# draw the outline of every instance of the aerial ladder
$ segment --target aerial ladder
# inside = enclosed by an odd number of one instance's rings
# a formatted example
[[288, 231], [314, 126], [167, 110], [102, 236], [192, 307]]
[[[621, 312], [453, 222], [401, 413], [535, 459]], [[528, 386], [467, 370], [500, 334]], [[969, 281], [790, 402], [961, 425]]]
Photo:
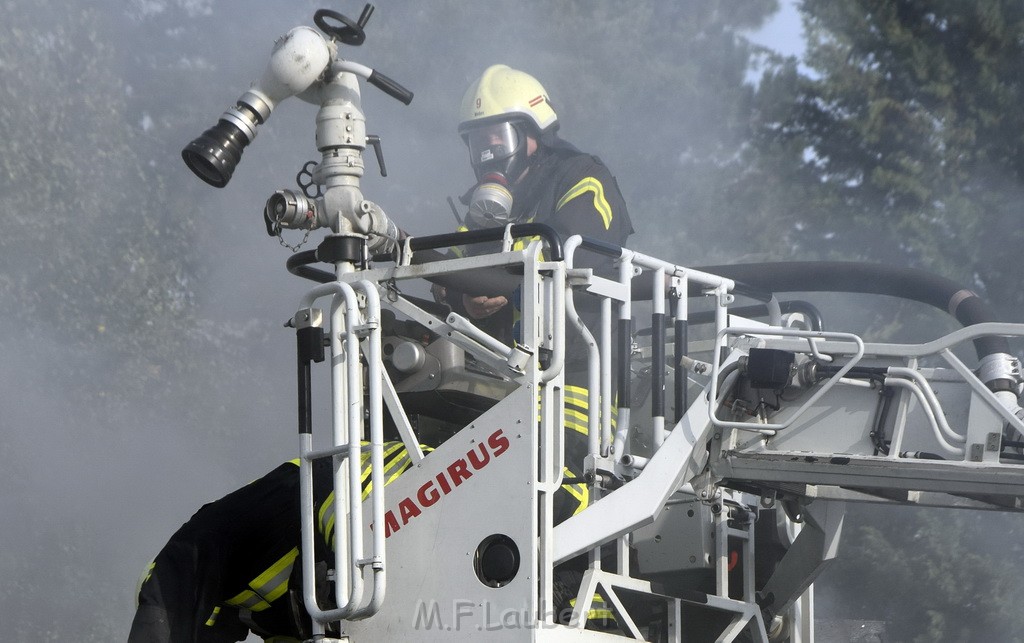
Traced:
[[[925, 273], [851, 263], [799, 263], [693, 268], [578, 236], [562, 239], [547, 226], [531, 224], [419, 237], [404, 236], [379, 206], [362, 195], [363, 151], [374, 146], [383, 173], [380, 139], [367, 134], [360, 98], [360, 79], [409, 104], [412, 92], [367, 66], [340, 58], [340, 44], [360, 45], [373, 8], [368, 4], [357, 21], [327, 9], [313, 16], [318, 29], [297, 26], [275, 44], [266, 72], [212, 127], [183, 150], [183, 159], [200, 178], [220, 188], [227, 184], [246, 146], [280, 102], [294, 95], [318, 106], [315, 141], [322, 159], [305, 164], [294, 189], [277, 190], [263, 211], [268, 233], [278, 236], [286, 229], [329, 231], [316, 249], [294, 253], [288, 271], [316, 283], [301, 298], [290, 323], [296, 332], [304, 601], [315, 625], [311, 641], [451, 640], [536, 641], [813, 641], [813, 583], [837, 553], [847, 502], [1020, 511], [1024, 497], [1023, 375], [1009, 343], [1024, 334], [1024, 324], [1000, 323], [982, 300], [951, 282]], [[922, 344], [867, 343], [854, 333], [829, 330], [814, 305], [781, 295], [814, 291], [870, 293], [914, 299], [950, 312], [964, 328]], [[424, 294], [431, 283], [467, 292], [513, 292], [520, 319], [517, 341], [507, 345]], [[325, 562], [316, 555], [320, 526], [313, 495], [312, 462], [331, 459], [336, 503], [333, 551]], [[570, 382], [585, 390], [587, 453], [580, 461], [566, 462], [564, 411]], [[316, 368], [330, 372], [330, 435], [313, 434], [312, 377]], [[384, 479], [383, 444], [402, 441], [414, 465], [394, 481]], [[556, 515], [554, 497], [566, 484], [586, 487], [587, 506], [570, 517]], [[560, 569], [580, 571], [568, 612], [557, 612]], [[594, 630], [590, 621], [596, 596], [613, 612], [613, 626]], [[368, 452], [371, 485], [364, 501], [358, 462]], [[447, 251], [469, 245], [488, 249], [459, 258]], [[611, 270], [579, 268], [598, 256]]]

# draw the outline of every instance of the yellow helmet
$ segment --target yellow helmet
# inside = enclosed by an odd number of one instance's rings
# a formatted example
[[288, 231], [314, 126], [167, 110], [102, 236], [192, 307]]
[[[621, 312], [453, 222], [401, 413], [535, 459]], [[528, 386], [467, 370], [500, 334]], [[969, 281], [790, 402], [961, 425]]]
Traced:
[[463, 98], [460, 111], [459, 131], [464, 137], [467, 130], [489, 123], [510, 120], [520, 117], [534, 128], [538, 136], [557, 127], [557, 116], [549, 101], [547, 93], [541, 84], [532, 76], [504, 65], [493, 65], [485, 70], [479, 79], [470, 86]]

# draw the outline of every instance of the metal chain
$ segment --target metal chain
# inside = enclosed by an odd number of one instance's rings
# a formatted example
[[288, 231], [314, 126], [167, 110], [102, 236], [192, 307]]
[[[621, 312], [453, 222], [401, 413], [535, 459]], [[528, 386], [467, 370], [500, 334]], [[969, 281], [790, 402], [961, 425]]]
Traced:
[[307, 241], [312, 231], [311, 229], [306, 231], [301, 241], [294, 246], [288, 243], [283, 239], [281, 226], [277, 225], [275, 228], [275, 232], [280, 244], [294, 253], [298, 251]]

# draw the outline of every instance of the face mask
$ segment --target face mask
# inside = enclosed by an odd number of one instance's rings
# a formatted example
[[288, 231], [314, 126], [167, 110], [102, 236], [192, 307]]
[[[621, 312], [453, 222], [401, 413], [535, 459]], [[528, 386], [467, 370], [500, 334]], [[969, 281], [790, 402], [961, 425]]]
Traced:
[[489, 227], [514, 223], [511, 217], [513, 197], [510, 191], [510, 184], [523, 174], [528, 164], [527, 139], [524, 124], [517, 122], [498, 122], [472, 129], [465, 135], [471, 162], [478, 180], [478, 184], [470, 200], [469, 220], [476, 226]]

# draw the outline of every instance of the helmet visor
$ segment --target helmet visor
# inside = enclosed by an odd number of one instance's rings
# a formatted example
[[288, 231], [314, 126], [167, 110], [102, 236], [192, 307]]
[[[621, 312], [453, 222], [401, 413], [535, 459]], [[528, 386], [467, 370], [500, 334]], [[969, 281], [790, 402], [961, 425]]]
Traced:
[[469, 150], [471, 163], [476, 166], [509, 158], [517, 151], [522, 142], [516, 127], [510, 122], [502, 122], [483, 126], [469, 130], [466, 135], [466, 140]]

